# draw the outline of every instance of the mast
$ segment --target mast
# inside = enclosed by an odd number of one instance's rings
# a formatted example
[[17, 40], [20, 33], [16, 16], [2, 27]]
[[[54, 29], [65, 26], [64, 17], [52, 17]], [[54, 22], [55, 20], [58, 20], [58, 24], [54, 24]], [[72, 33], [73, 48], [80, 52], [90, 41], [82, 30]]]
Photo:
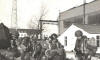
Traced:
[[[85, 15], [86, 17], [85, 10], [86, 0], [83, 0], [83, 24], [87, 23], [85, 21]], [[86, 38], [83, 42], [83, 53], [85, 53], [85, 47], [86, 43], [85, 45], [86, 40]]]
[[86, 9], [86, 5], [85, 7], [86, 3], [86, 0], [83, 0], [83, 24], [85, 24], [85, 20], [86, 14], [85, 15]]
[[16, 31], [18, 27], [17, 20], [17, 0], [12, 0], [12, 10], [11, 23], [11, 27], [16, 29]]
[[59, 11], [59, 15], [57, 20], [58, 22], [58, 35], [60, 35], [60, 9]]

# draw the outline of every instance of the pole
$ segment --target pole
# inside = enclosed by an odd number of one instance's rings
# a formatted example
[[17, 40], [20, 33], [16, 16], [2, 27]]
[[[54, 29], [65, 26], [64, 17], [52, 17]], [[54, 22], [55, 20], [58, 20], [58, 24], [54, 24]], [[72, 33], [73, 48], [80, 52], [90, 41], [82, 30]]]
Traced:
[[18, 28], [18, 21], [17, 10], [17, 0], [16, 1], [16, 32]]
[[86, 9], [85, 4], [86, 6], [86, 0], [83, 0], [83, 24], [85, 24], [85, 20], [86, 14], [85, 15]]
[[59, 15], [57, 21], [58, 19], [58, 35], [60, 35], [60, 9], [59, 11]]
[[41, 40], [43, 36], [43, 23], [46, 22], [50, 22], [48, 23], [54, 22], [52, 23], [57, 23], [58, 21], [46, 20], [39, 20], [40, 24], [40, 32], [41, 30], [40, 36]]
[[[86, 0], [83, 0], [83, 24], [85, 24], [85, 8]], [[83, 42], [83, 53], [85, 53], [85, 44], [86, 38]], [[85, 57], [84, 58], [85, 60]]]
[[16, 29], [17, 31], [17, 0], [12, 0], [12, 9], [11, 22], [11, 27]]
[[42, 21], [40, 19], [40, 32], [41, 30], [40, 35], [40, 39], [42, 39]]

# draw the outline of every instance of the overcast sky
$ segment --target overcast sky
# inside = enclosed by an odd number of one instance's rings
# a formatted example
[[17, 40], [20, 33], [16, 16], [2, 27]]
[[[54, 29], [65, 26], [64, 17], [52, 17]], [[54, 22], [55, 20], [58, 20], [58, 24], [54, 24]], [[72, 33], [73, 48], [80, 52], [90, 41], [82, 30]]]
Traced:
[[[71, 8], [77, 6], [81, 5], [83, 2], [83, 0], [17, 0], [17, 6], [18, 14], [17, 12], [18, 20], [18, 24], [19, 28], [30, 28], [30, 25], [35, 22], [36, 25], [37, 23], [37, 22], [39, 18], [39, 17], [41, 14], [41, 13], [42, 8], [40, 7], [45, 7], [45, 11], [47, 11], [46, 15], [41, 19], [48, 20], [57, 20], [59, 13], [59, 9], [61, 13], [62, 12]], [[9, 27], [11, 27], [11, 21], [12, 7], [12, 0], [0, 0], [0, 22], [4, 22], [5, 25]], [[92, 0], [87, 0], [87, 2], [94, 1]], [[57, 29], [57, 25], [56, 28], [54, 29]]]

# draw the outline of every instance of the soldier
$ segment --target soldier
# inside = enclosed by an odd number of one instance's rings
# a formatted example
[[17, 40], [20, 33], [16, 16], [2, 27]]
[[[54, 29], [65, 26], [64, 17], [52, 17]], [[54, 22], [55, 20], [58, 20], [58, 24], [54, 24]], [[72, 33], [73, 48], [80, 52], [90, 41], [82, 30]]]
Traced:
[[66, 53], [64, 49], [64, 48], [63, 44], [59, 50], [60, 50], [59, 56], [60, 54], [60, 60], [66, 60]]
[[97, 49], [96, 41], [94, 37], [90, 38], [87, 42], [88, 56], [89, 54], [88, 59], [92, 60], [90, 59], [92, 58], [90, 57], [95, 56]]
[[17, 45], [17, 41], [19, 37], [19, 35], [18, 31], [15, 31], [12, 35], [11, 46], [8, 50], [13, 52], [14, 54], [14, 59], [20, 56], [20, 53], [17, 47], [19, 47]]
[[[52, 34], [50, 38], [51, 38], [51, 44], [52, 42], [51, 49], [57, 49], [61, 47], [61, 45], [58, 41], [57, 36], [58, 38], [57, 34], [53, 33], [55, 34]], [[53, 46], [54, 45], [56, 46]]]
[[84, 37], [82, 31], [79, 30], [75, 32], [75, 36], [77, 37], [75, 48], [74, 51], [75, 49], [76, 55], [78, 58], [78, 60], [86, 60], [86, 53], [85, 55], [86, 49], [85, 51], [86, 47], [86, 44], [85, 43], [87, 39], [87, 37], [85, 35]]
[[28, 37], [24, 37], [24, 41], [23, 39], [21, 47], [22, 46], [23, 46], [22, 49], [23, 51], [22, 52], [21, 59], [24, 60], [30, 60], [30, 49], [31, 51], [30, 44], [30, 38]]
[[32, 57], [36, 60], [40, 60], [41, 58], [41, 51], [42, 47], [40, 43], [35, 40], [33, 42], [33, 50]]
[[50, 47], [46, 52], [47, 57], [48, 55], [48, 60], [60, 60], [60, 58], [59, 51], [61, 50], [59, 50], [61, 46], [62, 45], [58, 42], [57, 37], [57, 35], [56, 34], [52, 34], [50, 38], [50, 42], [49, 43]]

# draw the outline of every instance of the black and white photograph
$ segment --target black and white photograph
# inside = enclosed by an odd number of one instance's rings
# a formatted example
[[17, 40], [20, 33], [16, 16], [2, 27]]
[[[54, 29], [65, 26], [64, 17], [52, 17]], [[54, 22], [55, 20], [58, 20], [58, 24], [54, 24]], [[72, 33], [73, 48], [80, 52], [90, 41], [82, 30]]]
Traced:
[[0, 60], [100, 60], [100, 0], [0, 0]]

